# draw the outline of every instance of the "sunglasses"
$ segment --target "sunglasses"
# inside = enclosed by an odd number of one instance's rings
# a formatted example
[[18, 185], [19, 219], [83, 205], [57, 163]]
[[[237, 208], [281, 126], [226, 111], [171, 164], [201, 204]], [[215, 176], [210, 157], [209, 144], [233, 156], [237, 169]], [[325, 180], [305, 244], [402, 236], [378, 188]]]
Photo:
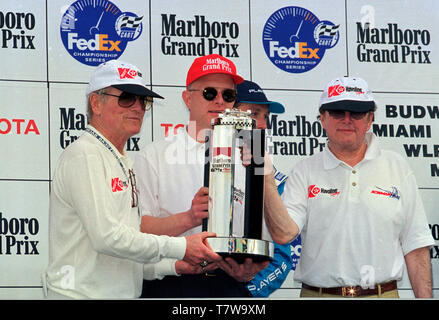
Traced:
[[[203, 96], [207, 101], [211, 101], [215, 99], [218, 93], [217, 89], [216, 89], [212, 87], [207, 87], [203, 90], [199, 89], [188, 89], [188, 91], [202, 91]], [[235, 89], [224, 89], [221, 93], [222, 97], [224, 101], [229, 103], [235, 101], [237, 93]]]
[[117, 97], [119, 106], [123, 108], [129, 108], [134, 105], [138, 99], [140, 103], [143, 111], [145, 111], [149, 110], [152, 106], [153, 102], [153, 98], [148, 96], [140, 96], [126, 92], [122, 92], [119, 96], [103, 92], [101, 94], [109, 96]]
[[344, 119], [345, 117], [345, 113], [348, 112], [350, 113], [350, 117], [355, 120], [359, 120], [363, 119], [368, 112], [355, 112], [340, 110], [327, 110], [327, 111], [332, 118], [337, 119]]

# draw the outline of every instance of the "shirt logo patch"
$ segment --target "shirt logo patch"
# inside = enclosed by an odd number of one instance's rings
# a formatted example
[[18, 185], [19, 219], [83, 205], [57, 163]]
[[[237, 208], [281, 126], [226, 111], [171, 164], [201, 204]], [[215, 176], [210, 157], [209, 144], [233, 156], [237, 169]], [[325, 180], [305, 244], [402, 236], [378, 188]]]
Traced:
[[127, 188], [128, 184], [120, 179], [121, 178], [116, 177], [111, 179], [111, 187], [113, 192], [123, 191], [123, 190]]
[[320, 194], [320, 188], [319, 188], [314, 185], [310, 185], [308, 188], [308, 197], [310, 198], [314, 198], [319, 192]]
[[140, 74], [135, 70], [128, 68], [118, 68], [118, 71], [120, 79], [135, 79], [135, 78], [138, 74], [140, 77]]
[[316, 197], [319, 193], [324, 194], [328, 194], [333, 197], [339, 195], [340, 193], [337, 188], [328, 188], [330, 189], [321, 188], [315, 185], [310, 185], [308, 188], [308, 198], [312, 198]]
[[328, 97], [338, 96], [345, 91], [345, 87], [341, 85], [333, 85], [335, 86], [330, 86], [328, 89]]
[[371, 192], [372, 194], [381, 195], [391, 198], [394, 198], [398, 200], [400, 199], [400, 196], [399, 191], [396, 187], [392, 186], [391, 187], [391, 191], [375, 186], [375, 190], [374, 188]]

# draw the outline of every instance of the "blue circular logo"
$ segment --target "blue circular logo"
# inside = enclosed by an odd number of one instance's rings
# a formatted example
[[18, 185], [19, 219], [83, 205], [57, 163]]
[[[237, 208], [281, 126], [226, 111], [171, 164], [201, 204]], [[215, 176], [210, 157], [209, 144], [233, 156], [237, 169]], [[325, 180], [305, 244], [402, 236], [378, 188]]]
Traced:
[[61, 39], [66, 49], [73, 58], [82, 63], [91, 66], [96, 66], [106, 61], [119, 58], [123, 53], [126, 48], [129, 41], [135, 40], [142, 34], [142, 21], [143, 17], [139, 17], [135, 14], [130, 12], [123, 12], [115, 5], [111, 2], [106, 0], [96, 1], [82, 0], [78, 0], [68, 7], [62, 18], [60, 27]]
[[321, 21], [310, 11], [301, 7], [292, 6], [279, 9], [270, 16], [264, 27], [262, 37], [264, 49], [268, 57], [275, 66], [287, 72], [294, 73], [302, 73], [311, 70], [318, 65], [323, 58], [326, 50], [334, 47], [338, 42], [339, 36], [338, 25], [326, 20]]

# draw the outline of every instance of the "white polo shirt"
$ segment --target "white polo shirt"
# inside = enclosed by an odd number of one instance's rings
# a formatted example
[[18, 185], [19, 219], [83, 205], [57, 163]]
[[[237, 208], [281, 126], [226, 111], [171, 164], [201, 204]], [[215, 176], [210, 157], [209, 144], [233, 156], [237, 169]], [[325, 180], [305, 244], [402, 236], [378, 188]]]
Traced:
[[125, 154], [120, 154], [115, 147], [94, 128], [87, 126], [97, 135], [114, 151], [119, 161], [108, 147], [87, 131], [63, 152], [54, 174], [50, 199], [49, 232], [50, 242], [49, 265], [42, 281], [47, 281], [47, 287], [57, 293], [74, 298], [134, 298], [140, 296], [144, 270], [146, 279], [160, 278], [167, 274], [175, 274], [175, 261], [184, 257], [186, 246], [186, 239], [140, 233], [140, 216], [137, 207], [132, 208], [131, 184], [125, 172], [132, 168], [132, 160]]
[[379, 149], [377, 138], [371, 133], [367, 133], [366, 138], [368, 146], [364, 159], [353, 168], [336, 158], [328, 148], [298, 163], [291, 172], [282, 197], [289, 213], [300, 229], [302, 240], [301, 258], [294, 275], [295, 280], [317, 287], [331, 287], [372, 284], [401, 279], [403, 273], [404, 255], [417, 248], [433, 245], [434, 241], [430, 232], [414, 175], [405, 160], [395, 152]]
[[[134, 169], [136, 173], [137, 185], [141, 196], [139, 198], [139, 206], [142, 215], [150, 215], [154, 217], [167, 217], [190, 209], [192, 200], [197, 191], [203, 186], [204, 145], [189, 137], [185, 129], [180, 129], [176, 135], [147, 145], [144, 149], [137, 153], [135, 157]], [[203, 231], [200, 225], [182, 234], [182, 236], [191, 235]]]

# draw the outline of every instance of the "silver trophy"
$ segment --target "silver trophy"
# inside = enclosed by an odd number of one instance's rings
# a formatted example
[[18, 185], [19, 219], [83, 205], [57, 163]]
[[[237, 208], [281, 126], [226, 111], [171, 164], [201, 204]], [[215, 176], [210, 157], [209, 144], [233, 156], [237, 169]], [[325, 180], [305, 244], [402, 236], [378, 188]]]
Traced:
[[[209, 197], [208, 218], [203, 220], [203, 231], [216, 232], [216, 237], [206, 239], [213, 250], [224, 257], [229, 256], [241, 263], [248, 257], [256, 261], [273, 260], [274, 246], [271, 241], [262, 240], [264, 197], [264, 178], [265, 130], [255, 129], [255, 122], [250, 116], [250, 111], [227, 110], [217, 118], [212, 120], [212, 129], [206, 133], [206, 161], [204, 171], [204, 185], [209, 188]], [[249, 148], [251, 155], [251, 163], [245, 167], [242, 163], [242, 148]]]

